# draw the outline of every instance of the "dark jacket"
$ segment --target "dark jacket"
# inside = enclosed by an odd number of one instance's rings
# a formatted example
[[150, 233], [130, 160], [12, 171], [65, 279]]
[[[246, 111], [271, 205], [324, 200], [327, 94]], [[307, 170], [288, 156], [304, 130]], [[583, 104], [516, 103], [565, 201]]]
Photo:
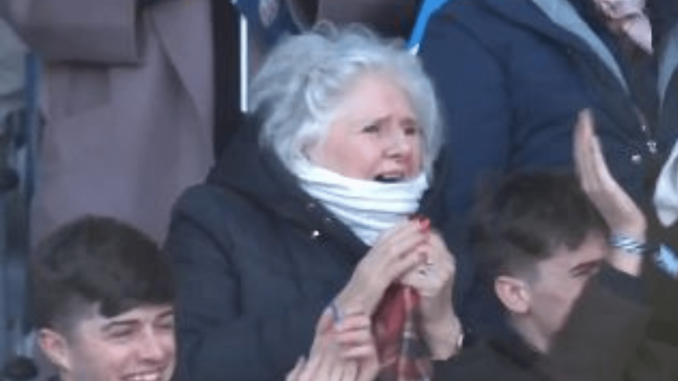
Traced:
[[[320, 313], [348, 281], [355, 267], [369, 249], [353, 232], [301, 189], [293, 176], [270, 151], [258, 149], [255, 128], [245, 128], [205, 183], [188, 190], [175, 205], [167, 246], [176, 270], [179, 294], [178, 307], [179, 370], [181, 379], [206, 381], [269, 380], [281, 381], [299, 356], [307, 354]], [[439, 219], [434, 215], [439, 209], [435, 188], [426, 193], [420, 213], [431, 216], [434, 227]], [[457, 267], [467, 268], [457, 260]]]
[[[594, 112], [597, 132], [608, 164], [614, 176], [639, 204], [648, 209], [651, 197], [650, 183], [678, 133], [674, 122], [649, 123], [658, 119], [656, 107], [646, 104], [642, 114], [635, 90], [647, 91], [647, 81], [638, 81], [612, 38], [599, 28], [590, 28], [591, 34], [584, 36], [580, 30], [568, 30], [551, 20], [533, 0], [455, 0], [447, 3], [431, 19], [420, 53], [425, 67], [434, 80], [445, 113], [450, 175], [445, 200], [452, 233], [452, 250], [460, 253], [468, 250], [467, 233], [470, 210], [478, 190], [507, 173], [539, 169], [572, 170], [573, 127], [579, 111], [587, 107]], [[483, 309], [475, 321], [490, 319], [489, 325], [497, 325], [498, 313]], [[579, 21], [587, 25], [587, 16], [579, 14], [582, 0], [571, 0]], [[479, 290], [477, 300], [492, 299], [492, 290]], [[656, 64], [647, 69], [647, 77], [656, 80]], [[564, 3], [543, 0], [545, 4]]]
[[[666, 126], [665, 130], [677, 130], [678, 122], [678, 1], [672, 0], [666, 0], [661, 3], [665, 8], [656, 14], [661, 15], [661, 31], [659, 43], [662, 47], [660, 51], [661, 57], [658, 73], [659, 91], [661, 106], [659, 119], [661, 124]], [[653, 304], [657, 310], [655, 322], [652, 327], [652, 333], [657, 337], [678, 346], [678, 304], [675, 299], [678, 294], [678, 286], [672, 291], [659, 292], [653, 295]], [[674, 253], [678, 253], [678, 222], [674, 222], [671, 226], [663, 227], [657, 221], [655, 228], [655, 241], [665, 243]], [[666, 273], [658, 271], [647, 271], [647, 277], [653, 285], [666, 283], [668, 278]], [[661, 175], [674, 179], [676, 166], [675, 159], [670, 159], [666, 163]], [[674, 146], [675, 151], [678, 146]]]
[[[466, 221], [475, 191], [485, 179], [513, 171], [549, 168], [572, 168], [573, 128], [578, 112], [585, 108], [593, 109], [597, 130], [611, 171], [629, 193], [644, 206], [649, 204], [650, 194], [646, 184], [671, 145], [678, 129], [659, 131], [657, 126], [645, 123], [629, 90], [631, 82], [612, 45], [605, 43], [594, 45], [555, 23], [531, 0], [456, 0], [448, 3], [435, 14], [430, 23], [420, 51], [423, 63], [436, 84], [446, 116], [450, 166], [450, 178], [446, 200], [453, 220]], [[656, 142], [656, 154], [651, 153], [652, 142]], [[645, 119], [654, 120], [657, 115], [645, 115]], [[605, 47], [610, 60], [603, 60]]]
[[473, 381], [498, 380], [517, 381], [670, 381], [678, 379], [678, 348], [648, 340], [646, 330], [651, 310], [644, 304], [639, 280], [606, 267], [600, 275], [589, 283], [574, 306], [565, 326], [557, 335], [548, 356], [538, 353], [515, 334], [502, 337], [495, 337], [461, 353], [436, 369], [435, 379], [450, 381], [456, 380]]
[[[645, 267], [644, 276], [646, 283], [652, 291], [650, 294], [650, 300], [653, 307], [654, 313], [653, 319], [650, 326], [650, 335], [654, 338], [668, 343], [678, 348], [678, 280], [672, 278], [667, 272], [662, 270], [653, 263], [648, 263]], [[663, 248], [657, 248], [656, 250], [668, 250], [678, 254], [678, 222], [669, 227], [660, 229], [659, 233], [655, 238], [658, 242], [662, 242]], [[649, 255], [648, 262], [655, 258]]]

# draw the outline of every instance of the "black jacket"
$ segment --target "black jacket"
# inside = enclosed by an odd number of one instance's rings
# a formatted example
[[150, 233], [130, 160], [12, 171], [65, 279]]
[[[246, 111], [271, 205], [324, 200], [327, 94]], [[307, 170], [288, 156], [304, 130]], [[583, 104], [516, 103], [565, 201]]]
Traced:
[[[654, 339], [666, 342], [674, 346], [678, 347], [678, 280], [674, 279], [654, 263], [654, 256], [655, 252], [648, 253], [644, 274], [643, 275], [646, 283], [651, 291], [649, 299], [653, 308], [654, 315], [650, 325], [650, 334]], [[655, 234], [654, 240], [661, 243], [675, 253], [678, 253], [678, 223], [666, 228], [659, 228]], [[659, 250], [658, 247], [653, 250]]]
[[557, 334], [549, 355], [538, 354], [515, 334], [492, 338], [475, 346], [436, 368], [435, 380], [452, 381], [456, 380], [471, 381], [500, 380], [511, 381], [672, 381], [678, 379], [678, 348], [650, 340], [647, 333], [651, 310], [644, 304], [640, 280], [606, 267], [598, 277], [589, 282], [573, 309], [564, 328]]
[[[271, 152], [259, 148], [257, 144], [257, 128], [244, 128], [219, 164], [213, 169], [205, 184], [189, 189], [176, 204], [166, 247], [175, 265], [179, 294], [178, 307], [179, 373], [181, 379], [206, 381], [269, 380], [281, 381], [299, 356], [306, 354], [313, 338], [316, 322], [321, 312], [348, 281], [356, 265], [369, 249], [353, 232], [301, 189], [294, 178]], [[437, 190], [434, 186], [424, 197], [420, 213], [431, 217], [434, 226], [439, 225]], [[457, 259], [457, 267], [467, 271], [467, 266]]]

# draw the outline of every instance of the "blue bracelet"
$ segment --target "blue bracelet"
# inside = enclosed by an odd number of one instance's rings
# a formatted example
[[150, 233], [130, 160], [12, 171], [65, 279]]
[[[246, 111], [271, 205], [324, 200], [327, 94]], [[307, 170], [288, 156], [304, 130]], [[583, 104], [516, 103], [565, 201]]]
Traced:
[[636, 255], [642, 255], [648, 251], [649, 247], [646, 242], [640, 241], [637, 239], [626, 235], [622, 233], [612, 233], [609, 238], [608, 242], [611, 247], [622, 250], [628, 253]]

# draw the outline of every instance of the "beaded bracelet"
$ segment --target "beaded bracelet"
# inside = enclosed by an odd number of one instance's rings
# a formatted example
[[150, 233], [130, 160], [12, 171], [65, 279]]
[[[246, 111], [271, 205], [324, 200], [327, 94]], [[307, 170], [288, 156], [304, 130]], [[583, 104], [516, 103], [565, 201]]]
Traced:
[[611, 233], [608, 241], [611, 247], [622, 250], [628, 253], [636, 255], [642, 255], [648, 251], [649, 247], [647, 243], [626, 235], [622, 233]]

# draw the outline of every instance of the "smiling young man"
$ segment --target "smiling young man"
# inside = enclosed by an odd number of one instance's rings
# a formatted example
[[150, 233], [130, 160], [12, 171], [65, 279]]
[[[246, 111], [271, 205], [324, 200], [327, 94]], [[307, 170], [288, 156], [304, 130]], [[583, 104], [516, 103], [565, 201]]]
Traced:
[[135, 229], [110, 218], [86, 217], [61, 227], [42, 242], [32, 259], [29, 274], [31, 303], [40, 347], [58, 370], [61, 381], [168, 381], [173, 374], [175, 361], [174, 308], [175, 291], [169, 267], [155, 243]]
[[[480, 205], [471, 237], [485, 277], [491, 285], [504, 310], [504, 314], [512, 333], [490, 336], [438, 369], [437, 378], [447, 380], [510, 380], [607, 381], [678, 380], [678, 354], [677, 349], [647, 340], [647, 327], [650, 312], [639, 277], [643, 263], [641, 249], [629, 244], [633, 239], [621, 242], [619, 238], [611, 239], [606, 223], [573, 177], [548, 174], [523, 174], [509, 177]], [[635, 240], [644, 240], [644, 228], [627, 234], [643, 234]]]

